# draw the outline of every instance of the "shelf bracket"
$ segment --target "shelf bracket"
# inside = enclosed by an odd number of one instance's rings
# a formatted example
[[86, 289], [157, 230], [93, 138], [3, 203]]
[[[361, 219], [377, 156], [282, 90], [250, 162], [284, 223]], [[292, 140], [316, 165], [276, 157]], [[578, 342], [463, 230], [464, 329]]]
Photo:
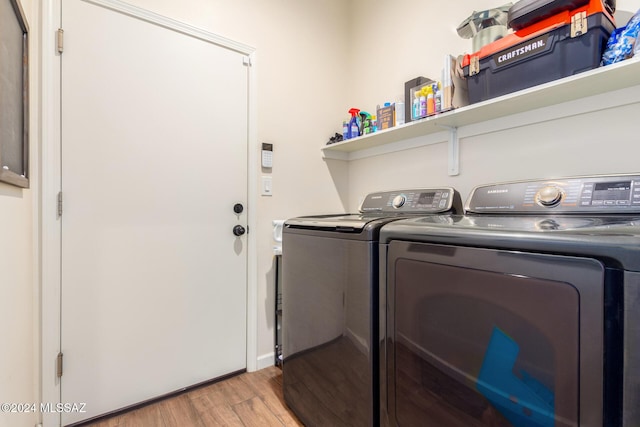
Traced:
[[458, 128], [448, 126], [438, 125], [449, 130], [448, 153], [448, 172], [449, 176], [455, 176], [459, 175], [459, 147]]

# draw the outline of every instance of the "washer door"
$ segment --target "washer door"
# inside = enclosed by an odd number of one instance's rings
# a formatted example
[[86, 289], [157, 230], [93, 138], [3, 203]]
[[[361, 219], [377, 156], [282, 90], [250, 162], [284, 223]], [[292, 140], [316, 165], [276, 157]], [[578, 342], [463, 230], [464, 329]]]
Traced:
[[503, 426], [561, 426], [602, 425], [602, 384], [603, 296], [604, 268], [599, 262], [590, 259], [400, 242], [392, 242], [389, 246], [387, 269], [387, 397], [386, 408], [392, 425]]

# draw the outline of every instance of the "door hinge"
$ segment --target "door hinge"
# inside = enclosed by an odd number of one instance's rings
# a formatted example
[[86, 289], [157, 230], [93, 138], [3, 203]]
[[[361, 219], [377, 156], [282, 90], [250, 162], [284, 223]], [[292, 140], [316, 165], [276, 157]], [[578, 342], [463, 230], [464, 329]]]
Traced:
[[60, 192], [58, 193], [57, 202], [57, 211], [58, 217], [60, 217], [62, 216], [63, 208], [63, 199], [62, 192]]
[[60, 352], [57, 357], [57, 369], [56, 367], [57, 377], [60, 378], [61, 378], [63, 374], [63, 353]]
[[587, 14], [585, 10], [576, 14], [571, 17], [571, 38], [575, 38], [584, 34], [588, 31], [588, 25]]
[[252, 66], [251, 57], [249, 56], [244, 56], [243, 59], [243, 65], [248, 66]]
[[61, 53], [62, 55], [64, 46], [63, 45], [64, 30], [60, 28], [60, 29], [57, 30], [57, 50], [60, 55]]

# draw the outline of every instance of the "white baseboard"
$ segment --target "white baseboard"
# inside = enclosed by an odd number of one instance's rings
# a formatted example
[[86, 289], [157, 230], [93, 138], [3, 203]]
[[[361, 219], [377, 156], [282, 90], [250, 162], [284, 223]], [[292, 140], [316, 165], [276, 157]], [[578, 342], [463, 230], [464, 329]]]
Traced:
[[276, 353], [272, 352], [271, 353], [265, 354], [258, 357], [257, 362], [256, 370], [260, 370], [275, 365], [275, 354]]

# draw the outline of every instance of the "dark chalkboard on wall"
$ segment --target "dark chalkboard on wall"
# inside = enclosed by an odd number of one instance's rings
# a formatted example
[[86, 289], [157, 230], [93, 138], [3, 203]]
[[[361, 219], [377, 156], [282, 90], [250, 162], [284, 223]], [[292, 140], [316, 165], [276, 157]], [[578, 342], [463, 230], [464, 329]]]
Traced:
[[25, 188], [29, 188], [28, 159], [29, 149], [28, 66], [28, 27], [19, 0], [0, 0], [0, 181]]

